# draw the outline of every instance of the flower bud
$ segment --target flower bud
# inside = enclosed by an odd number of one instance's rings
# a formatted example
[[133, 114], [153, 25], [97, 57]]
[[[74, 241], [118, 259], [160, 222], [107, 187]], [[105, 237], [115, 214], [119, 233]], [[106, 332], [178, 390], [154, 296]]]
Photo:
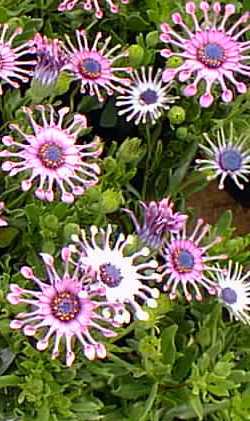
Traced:
[[169, 110], [168, 115], [168, 117], [170, 121], [170, 123], [174, 125], [178, 125], [182, 124], [185, 120], [186, 116], [186, 112], [185, 111], [182, 107], [178, 106], [174, 106]]

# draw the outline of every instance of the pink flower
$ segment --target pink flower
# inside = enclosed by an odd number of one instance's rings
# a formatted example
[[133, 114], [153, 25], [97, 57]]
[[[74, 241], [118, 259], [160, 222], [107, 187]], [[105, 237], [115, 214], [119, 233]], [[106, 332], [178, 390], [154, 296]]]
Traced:
[[76, 48], [72, 43], [70, 39], [66, 34], [66, 37], [69, 47], [65, 49], [68, 56], [68, 62], [64, 67], [64, 69], [69, 71], [76, 79], [81, 81], [81, 92], [85, 93], [88, 86], [90, 96], [97, 95], [99, 101], [103, 101], [104, 99], [100, 89], [104, 89], [108, 95], [112, 95], [115, 90], [124, 94], [124, 90], [120, 85], [124, 84], [127, 85], [131, 82], [130, 79], [121, 77], [116, 75], [117, 72], [131, 73], [131, 69], [128, 67], [114, 67], [114, 63], [122, 58], [127, 57], [127, 53], [123, 52], [113, 57], [114, 52], [121, 48], [121, 45], [117, 45], [108, 51], [107, 49], [112, 37], [108, 37], [104, 42], [101, 48], [98, 51], [97, 46], [103, 35], [99, 32], [96, 36], [92, 48], [89, 48], [87, 37], [85, 31], [78, 31], [77, 29], [76, 34], [77, 42], [78, 46]]
[[214, 241], [206, 245], [200, 245], [201, 242], [210, 229], [209, 225], [205, 225], [203, 220], [199, 219], [191, 235], [189, 237], [186, 232], [186, 224], [184, 224], [182, 231], [176, 234], [172, 234], [170, 241], [166, 243], [165, 247], [163, 248], [162, 255], [164, 262], [160, 269], [163, 277], [167, 277], [166, 282], [163, 288], [166, 291], [170, 290], [170, 299], [176, 298], [176, 293], [177, 287], [181, 284], [186, 298], [189, 302], [193, 297], [187, 288], [189, 284], [195, 291], [195, 298], [202, 301], [202, 296], [200, 292], [200, 287], [204, 287], [210, 294], [216, 294], [217, 290], [217, 284], [213, 279], [213, 272], [220, 270], [215, 266], [210, 265], [211, 261], [228, 258], [224, 255], [210, 256], [206, 252], [213, 246], [221, 241], [221, 237], [216, 237]]
[[248, 64], [248, 51], [250, 47], [250, 41], [242, 41], [242, 35], [249, 30], [249, 26], [242, 27], [248, 22], [250, 15], [249, 11], [244, 14], [231, 26], [227, 25], [228, 20], [235, 12], [235, 6], [227, 3], [223, 9], [224, 13], [222, 15], [222, 7], [220, 3], [216, 1], [211, 7], [207, 1], [200, 1], [200, 8], [204, 15], [204, 19], [200, 24], [196, 14], [196, 6], [194, 2], [190, 1], [186, 3], [186, 13], [191, 16], [195, 28], [192, 30], [186, 25], [179, 13], [174, 13], [172, 16], [173, 23], [182, 29], [183, 35], [172, 29], [171, 26], [165, 23], [161, 25], [162, 32], [161, 40], [167, 44], [175, 48], [175, 50], [165, 49], [161, 53], [164, 57], [179, 56], [183, 59], [183, 64], [179, 67], [174, 69], [167, 68], [163, 74], [163, 81], [168, 82], [178, 75], [180, 81], [184, 82], [192, 79], [191, 83], [185, 87], [184, 92], [185, 96], [192, 96], [197, 95], [198, 85], [201, 80], [205, 81], [206, 86], [205, 92], [200, 98], [200, 105], [203, 107], [210, 107], [214, 100], [212, 89], [213, 85], [219, 84], [222, 90], [222, 100], [225, 102], [231, 102], [233, 98], [233, 91], [227, 87], [226, 81], [233, 85], [239, 93], [244, 93], [248, 90], [245, 83], [236, 79], [234, 75], [237, 75], [249, 78], [250, 74], [250, 67]]
[[32, 53], [32, 49], [30, 47], [30, 43], [28, 42], [23, 43], [16, 47], [12, 47], [12, 44], [15, 38], [23, 32], [22, 28], [16, 28], [12, 35], [7, 39], [6, 35], [8, 31], [9, 27], [7, 24], [5, 24], [0, 26], [1, 33], [0, 38], [0, 48], [1, 52], [0, 57], [0, 95], [4, 94], [3, 93], [2, 88], [2, 83], [6, 83], [10, 85], [15, 88], [19, 87], [21, 82], [25, 83], [29, 81], [29, 78], [32, 74], [30, 67], [36, 64], [35, 60], [24, 59], [23, 56], [26, 56]]
[[85, 10], [90, 11], [95, 10], [95, 16], [100, 19], [102, 18], [104, 13], [103, 14], [104, 7], [101, 7], [100, 4], [105, 3], [109, 8], [112, 13], [118, 13], [119, 11], [118, 3], [127, 4], [129, 3], [129, 0], [114, 0], [116, 1], [110, 0], [64, 0], [59, 4], [58, 9], [60, 11], [69, 11], [76, 7], [77, 5], [82, 6]]
[[9, 326], [13, 329], [23, 329], [25, 335], [30, 336], [35, 335], [40, 329], [47, 332], [37, 343], [37, 350], [42, 351], [48, 347], [50, 339], [54, 337], [54, 345], [52, 353], [53, 359], [59, 356], [61, 340], [64, 340], [66, 347], [66, 362], [68, 366], [71, 366], [75, 358], [75, 354], [72, 349], [74, 338], [78, 339], [83, 348], [84, 355], [90, 360], [106, 357], [106, 349], [105, 345], [95, 340], [92, 335], [92, 331], [96, 331], [101, 335], [108, 337], [116, 336], [115, 332], [108, 327], [118, 325], [113, 319], [104, 315], [105, 311], [112, 315], [116, 310], [103, 299], [104, 292], [100, 290], [90, 291], [82, 290], [82, 281], [79, 275], [79, 266], [75, 268], [74, 273], [70, 276], [69, 269], [70, 252], [68, 248], [62, 249], [62, 259], [64, 263], [64, 273], [61, 277], [55, 269], [53, 257], [47, 254], [41, 253], [46, 269], [49, 282], [44, 282], [35, 276], [31, 268], [26, 266], [22, 267], [21, 273], [25, 278], [33, 281], [37, 287], [33, 290], [25, 289], [16, 284], [10, 284], [10, 292], [7, 297], [8, 301], [14, 305], [21, 303], [27, 304], [31, 306], [31, 311], [19, 313]]
[[144, 242], [150, 247], [158, 249], [163, 243], [165, 237], [167, 233], [178, 233], [182, 229], [185, 222], [187, 218], [187, 215], [177, 212], [173, 212], [173, 208], [174, 204], [169, 198], [165, 198], [158, 202], [150, 201], [148, 205], [141, 201], [140, 204], [143, 209], [143, 215], [144, 219], [142, 225], [139, 224], [133, 212], [128, 209], [122, 209], [130, 215], [135, 227], [137, 233], [140, 238]]
[[3, 203], [1, 200], [0, 205], [0, 227], [7, 226], [8, 224], [6, 220], [1, 216], [5, 207], [4, 201]]
[[24, 133], [18, 125], [11, 124], [10, 128], [16, 131], [24, 138], [24, 142], [15, 140], [10, 136], [4, 136], [2, 140], [3, 144], [11, 150], [5, 150], [0, 152], [0, 157], [5, 158], [15, 158], [15, 160], [5, 161], [2, 165], [3, 170], [9, 172], [9, 176], [14, 176], [19, 173], [24, 172], [31, 173], [29, 177], [21, 182], [23, 191], [27, 191], [39, 180], [38, 188], [35, 191], [36, 196], [42, 200], [53, 201], [55, 187], [57, 186], [61, 192], [61, 200], [71, 204], [74, 200], [74, 196], [82, 195], [86, 189], [94, 185], [98, 182], [98, 177], [100, 170], [97, 164], [91, 161], [100, 155], [101, 151], [99, 139], [97, 137], [92, 143], [76, 144], [79, 132], [87, 127], [87, 122], [85, 116], [80, 114], [75, 114], [72, 122], [65, 128], [62, 127], [64, 117], [69, 111], [68, 107], [61, 108], [58, 112], [59, 117], [57, 123], [55, 117], [55, 109], [51, 106], [48, 107], [50, 114], [48, 119], [46, 118], [45, 107], [41, 105], [36, 108], [41, 112], [42, 121], [42, 125], [37, 123], [34, 119], [31, 109], [25, 107], [24, 111], [29, 119], [33, 134], [29, 133]]
[[53, 85], [56, 81], [63, 66], [66, 62], [66, 58], [65, 53], [62, 48], [62, 42], [57, 39], [53, 39], [51, 40], [46, 37], [41, 35], [38, 33], [34, 36], [33, 42], [36, 52], [38, 58], [38, 62], [35, 68], [34, 75], [34, 79], [41, 83], [42, 85], [47, 86]]

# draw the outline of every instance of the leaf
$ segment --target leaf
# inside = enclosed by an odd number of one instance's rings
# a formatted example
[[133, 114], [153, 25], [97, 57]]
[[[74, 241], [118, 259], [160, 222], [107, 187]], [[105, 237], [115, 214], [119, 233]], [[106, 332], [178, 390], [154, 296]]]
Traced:
[[4, 248], [9, 246], [17, 235], [19, 231], [15, 228], [13, 227], [1, 227], [0, 234], [0, 248]]
[[178, 325], [175, 324], [167, 328], [165, 328], [161, 336], [161, 348], [163, 356], [163, 359], [164, 363], [169, 364], [172, 366], [174, 364], [176, 357], [176, 356], [175, 336], [178, 329]]
[[117, 113], [113, 100], [109, 100], [107, 104], [105, 106], [103, 111], [102, 112], [100, 122], [100, 126], [105, 128], [109, 128], [114, 127], [117, 123]]
[[0, 351], [1, 366], [0, 364], [0, 376], [7, 370], [14, 360], [15, 358], [15, 354], [9, 349], [11, 348], [5, 348]]

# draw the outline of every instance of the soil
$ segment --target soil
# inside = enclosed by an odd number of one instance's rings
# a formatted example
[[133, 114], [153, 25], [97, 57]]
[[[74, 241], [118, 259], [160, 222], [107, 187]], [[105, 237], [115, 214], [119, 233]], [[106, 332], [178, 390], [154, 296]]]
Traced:
[[213, 224], [217, 221], [224, 211], [231, 210], [233, 214], [233, 221], [232, 225], [236, 228], [235, 234], [238, 235], [248, 234], [250, 231], [250, 208], [243, 207], [227, 192], [225, 190], [219, 191], [217, 182], [211, 182], [206, 189], [200, 192], [192, 194], [189, 199], [187, 205], [195, 209], [197, 217], [202, 217], [207, 223]]

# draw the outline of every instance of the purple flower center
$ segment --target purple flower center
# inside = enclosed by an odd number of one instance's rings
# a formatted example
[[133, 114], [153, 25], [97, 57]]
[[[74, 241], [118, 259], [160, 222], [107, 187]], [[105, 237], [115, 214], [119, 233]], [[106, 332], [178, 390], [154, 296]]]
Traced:
[[115, 266], [110, 263], [108, 263], [100, 266], [100, 277], [103, 283], [109, 287], [114, 288], [112, 287], [117, 287], [121, 282], [122, 280], [121, 271]]
[[143, 104], [149, 105], [154, 104], [157, 102], [158, 98], [157, 92], [151, 89], [147, 89], [147, 90], [140, 94], [140, 100], [142, 103]]
[[232, 149], [230, 150], [226, 150], [220, 153], [220, 164], [223, 170], [230, 171], [236, 171], [240, 169], [241, 167], [242, 161], [242, 157], [240, 152], [236, 150]]
[[54, 143], [44, 143], [40, 148], [38, 152], [38, 156], [42, 163], [46, 168], [52, 169], [56, 169], [60, 167], [64, 164], [64, 158], [63, 149], [58, 145]]
[[54, 297], [51, 303], [52, 315], [53, 313], [54, 317], [60, 320], [65, 322], [70, 321], [76, 318], [80, 311], [80, 303], [79, 298], [75, 295], [69, 292], [65, 291], [66, 292], [59, 293]]
[[80, 64], [80, 73], [86, 78], [93, 80], [99, 78], [101, 75], [102, 68], [100, 63], [96, 60], [91, 58], [86, 58], [88, 59], [84, 59]]
[[218, 68], [222, 65], [225, 60], [225, 52], [224, 48], [220, 45], [216, 43], [209, 43], [197, 50], [197, 59], [202, 63], [209, 68]]
[[237, 296], [236, 291], [228, 287], [223, 289], [222, 289], [221, 293], [221, 297], [226, 304], [235, 304], [237, 301]]
[[183, 273], [191, 272], [194, 266], [195, 260], [193, 254], [187, 250], [183, 249], [182, 250], [178, 250], [175, 254], [173, 258], [175, 268], [178, 272]]

